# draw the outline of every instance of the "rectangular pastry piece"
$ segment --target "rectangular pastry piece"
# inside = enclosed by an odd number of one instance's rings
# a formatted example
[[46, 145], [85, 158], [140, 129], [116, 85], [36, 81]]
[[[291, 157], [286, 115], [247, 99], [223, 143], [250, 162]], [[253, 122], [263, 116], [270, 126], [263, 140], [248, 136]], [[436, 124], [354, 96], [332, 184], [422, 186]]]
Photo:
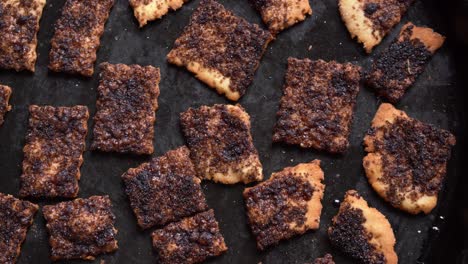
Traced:
[[161, 18], [169, 12], [169, 10], [176, 10], [182, 7], [183, 4], [189, 0], [129, 0], [129, 2], [134, 11], [134, 17], [138, 20], [140, 28], [144, 26], [150, 21], [156, 20]]
[[5, 115], [7, 112], [11, 110], [11, 105], [9, 105], [9, 101], [12, 91], [10, 87], [9, 86], [5, 86], [0, 84], [0, 126], [3, 124]]

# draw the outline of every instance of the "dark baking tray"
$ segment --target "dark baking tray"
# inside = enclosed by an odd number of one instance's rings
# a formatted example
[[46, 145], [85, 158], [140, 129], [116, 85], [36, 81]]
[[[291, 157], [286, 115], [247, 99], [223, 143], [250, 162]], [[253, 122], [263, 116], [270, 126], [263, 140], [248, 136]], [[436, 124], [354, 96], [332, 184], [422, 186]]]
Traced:
[[[247, 223], [242, 196], [244, 185], [227, 186], [204, 181], [203, 186], [209, 204], [214, 210], [229, 248], [225, 255], [212, 259], [209, 263], [304, 263], [329, 252], [333, 254], [338, 264], [353, 262], [331, 247], [326, 235], [330, 220], [338, 211], [334, 199], [341, 200], [346, 190], [356, 189], [375, 207], [387, 216], [393, 227], [397, 240], [396, 249], [401, 263], [457, 263], [462, 263], [464, 230], [461, 216], [467, 204], [462, 179], [467, 174], [462, 164], [467, 164], [466, 157], [462, 151], [465, 140], [463, 136], [466, 126], [462, 92], [463, 62], [459, 57], [466, 53], [461, 45], [467, 24], [459, 25], [459, 19], [466, 19], [466, 2], [434, 1], [416, 1], [402, 21], [370, 56], [365, 55], [361, 46], [351, 39], [339, 16], [336, 0], [312, 0], [311, 4], [314, 12], [311, 18], [280, 34], [268, 48], [252, 84], [240, 102], [251, 115], [254, 142], [259, 151], [266, 177], [284, 167], [318, 158], [322, 160], [326, 186], [320, 229], [281, 243], [263, 252], [257, 250]], [[282, 89], [287, 57], [350, 61], [367, 67], [375, 54], [383, 50], [397, 34], [402, 24], [409, 20], [418, 25], [427, 25], [448, 36], [446, 44], [433, 58], [426, 70], [397, 106], [411, 116], [449, 130], [457, 136], [458, 143], [449, 162], [446, 186], [441, 192], [438, 207], [429, 215], [412, 216], [395, 210], [378, 197], [368, 184], [361, 165], [363, 156], [362, 139], [380, 102], [371, 91], [363, 86], [359, 95], [350, 138], [350, 148], [344, 155], [334, 156], [311, 150], [271, 143], [272, 129]], [[184, 70], [167, 64], [165, 57], [199, 1], [191, 1], [178, 11], [171, 13], [139, 30], [127, 0], [117, 0], [107, 24], [97, 62], [150, 64], [161, 68], [162, 77], [155, 135], [155, 157], [184, 144], [179, 127], [179, 113], [191, 106], [228, 102]], [[21, 173], [22, 151], [27, 126], [28, 104], [68, 105], [87, 104], [93, 116], [95, 111], [97, 73], [90, 79], [52, 73], [47, 70], [48, 54], [54, 23], [64, 2], [49, 0], [44, 10], [39, 34], [38, 59], [35, 75], [24, 72], [0, 71], [0, 82], [13, 87], [12, 103], [14, 108], [6, 117], [6, 122], [0, 129], [0, 192], [17, 195], [19, 187], [19, 177]], [[109, 194], [113, 202], [120, 249], [116, 253], [99, 257], [95, 262], [104, 259], [108, 263], [156, 263], [156, 257], [151, 247], [149, 231], [140, 231], [123, 190], [120, 175], [129, 168], [136, 166], [151, 157], [85, 151], [79, 197]], [[24, 243], [19, 263], [49, 263], [48, 238], [42, 213], [38, 213]], [[246, 0], [221, 0], [221, 4], [250, 21], [261, 24], [260, 18]], [[53, 201], [39, 201], [42, 206]], [[91, 134], [86, 142], [89, 147]]]

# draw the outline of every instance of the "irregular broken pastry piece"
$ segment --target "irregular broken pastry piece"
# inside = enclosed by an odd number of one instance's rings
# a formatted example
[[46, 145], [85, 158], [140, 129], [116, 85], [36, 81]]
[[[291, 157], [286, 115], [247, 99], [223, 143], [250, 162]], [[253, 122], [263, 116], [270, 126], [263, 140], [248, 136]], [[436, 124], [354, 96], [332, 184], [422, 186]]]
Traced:
[[95, 123], [93, 133], [93, 138], [92, 149], [108, 152], [133, 153], [136, 154], [149, 154], [153, 153], [154, 124], [156, 119], [155, 113], [158, 107], [157, 99], [160, 93], [159, 87], [160, 75], [159, 69], [152, 66], [146, 66], [102, 63], [100, 66], [101, 70], [98, 91], [98, 99], [96, 105], [97, 111], [94, 119]]
[[0, 84], [0, 126], [2, 125], [4, 121], [4, 117], [7, 112], [11, 110], [11, 105], [9, 105], [9, 101], [12, 91], [10, 87], [9, 86], [5, 86]]
[[383, 263], [390, 264], [395, 264], [399, 261], [394, 249], [395, 242], [396, 242], [392, 227], [386, 217], [376, 209], [369, 207], [366, 201], [354, 190], [351, 190], [346, 193], [344, 200], [341, 204], [337, 215], [333, 217], [331, 225], [328, 230], [328, 235], [333, 246], [339, 249], [349, 256], [367, 264], [379, 264]]
[[363, 44], [367, 53], [371, 52], [374, 46], [378, 45], [391, 29], [400, 22], [400, 20], [414, 0], [339, 0], [339, 8], [342, 19], [351, 35], [352, 38], [357, 37], [358, 42]]
[[276, 123], [273, 134], [273, 141], [297, 145], [306, 148], [313, 148], [334, 153], [343, 153], [349, 145], [348, 139], [357, 95], [359, 91], [360, 67], [349, 63], [341, 64], [334, 61], [326, 62], [322, 60], [312, 61], [308, 59], [301, 60], [289, 57], [285, 84]]
[[378, 95], [386, 98], [391, 102], [396, 103], [401, 99], [408, 88], [414, 83], [416, 79], [424, 70], [426, 65], [432, 56], [442, 45], [446, 38], [427, 27], [418, 27], [410, 23], [406, 23], [403, 27], [398, 38], [384, 51], [375, 58], [371, 71], [366, 75], [366, 83], [375, 90]]
[[226, 184], [232, 184], [240, 182], [247, 183], [263, 180], [262, 166], [259, 160], [258, 153], [252, 141], [252, 137], [250, 131], [250, 117], [240, 105], [224, 105], [218, 104], [211, 107], [207, 106], [202, 106], [197, 109], [191, 108], [181, 114], [181, 126], [186, 139], [187, 144], [190, 150], [190, 155], [195, 167], [198, 176], [202, 178]]
[[321, 202], [323, 195], [325, 186], [322, 182], [324, 178], [324, 174], [320, 167], [320, 160], [315, 160], [311, 162], [299, 164], [293, 167], [288, 167], [279, 172], [271, 174], [270, 179], [250, 188], [246, 188], [243, 194], [245, 201], [250, 224], [253, 233], [257, 241], [257, 247], [262, 250], [271, 245], [277, 244], [281, 240], [285, 240], [297, 235], [303, 234], [308, 230], [313, 230], [318, 229], [319, 225], [322, 206]]
[[43, 213], [47, 223], [46, 226], [50, 236], [49, 241], [51, 248], [51, 258], [53, 261], [60, 260], [81, 259], [88, 260], [92, 260], [100, 254], [113, 252], [118, 249], [116, 237], [117, 231], [114, 227], [114, 221], [115, 217], [111, 210], [111, 201], [108, 196], [92, 196], [85, 199], [79, 198], [72, 201], [59, 203], [55, 205], [47, 205], [43, 207]]
[[51, 42], [51, 49], [49, 55], [49, 69], [56, 72], [63, 72], [71, 74], [78, 74], [89, 77], [93, 75], [94, 71], [94, 64], [96, 60], [96, 54], [100, 44], [100, 38], [104, 31], [105, 24], [109, 16], [110, 10], [114, 4], [114, 0], [66, 0], [61, 12], [61, 16], [57, 21], [55, 25], [55, 32]]
[[312, 14], [312, 10], [309, 3], [309, 0], [250, 0], [253, 5], [260, 13], [264, 22], [268, 27], [270, 31], [274, 33], [278, 33], [283, 30], [301, 21], [305, 20], [306, 16]]
[[324, 257], [315, 259], [313, 263], [311, 264], [335, 264], [335, 262], [334, 262], [331, 254], [326, 254]]
[[134, 15], [138, 21], [141, 28], [146, 25], [148, 21], [152, 21], [158, 19], [159, 19], [168, 13], [170, 9], [174, 11], [182, 7], [183, 4], [189, 0], [129, 0], [129, 2], [134, 11]]
[[208, 209], [200, 184], [200, 180], [196, 175], [192, 162], [189, 157], [189, 149], [185, 146], [168, 152], [163, 156], [156, 158], [149, 162], [143, 164], [136, 168], [129, 169], [122, 177], [125, 184], [125, 192], [129, 197], [132, 208], [137, 218], [139, 226], [144, 229], [156, 226], [161, 226], [171, 222], [178, 221], [183, 218]]
[[395, 207], [413, 214], [423, 212], [427, 214], [436, 206], [438, 194], [442, 186], [446, 171], [447, 162], [450, 158], [451, 148], [456, 142], [455, 137], [447, 131], [409, 117], [402, 111], [396, 109], [390, 104], [383, 103], [379, 108], [372, 122], [372, 127], [364, 138], [365, 151], [369, 152], [363, 161], [366, 174], [370, 183], [377, 193]]
[[5, 69], [13, 69], [17, 71], [28, 70], [34, 73], [37, 56], [36, 50], [37, 44], [37, 33], [39, 30], [39, 23], [46, 0], [31, 0], [27, 1], [19, 0], [0, 0], [0, 35], [2, 39], [0, 42], [0, 68]]
[[168, 61], [173, 64], [185, 67], [199, 79], [231, 100], [236, 101], [245, 93], [253, 78], [262, 56], [268, 44], [273, 38], [269, 32], [262, 29], [257, 25], [251, 24], [244, 19], [236, 16], [214, 0], [202, 0], [192, 16], [182, 35], [176, 40], [173, 48], [167, 56]]
[[85, 106], [61, 107], [43, 106], [31, 105], [29, 108], [30, 115], [29, 120], [29, 127], [24, 148], [23, 172], [21, 176], [21, 183], [19, 195], [22, 197], [58, 197], [71, 198], [77, 196], [79, 189], [78, 182], [80, 178], [80, 167], [83, 162], [82, 155], [85, 149], [85, 140], [87, 133], [87, 122], [89, 117], [88, 108]]
[[2, 252], [0, 255], [0, 263], [9, 263], [14, 264], [16, 262], [21, 250], [21, 246], [26, 237], [27, 231], [33, 222], [35, 213], [38, 211], [39, 206], [30, 202], [17, 199], [10, 195], [0, 193], [0, 251]]
[[176, 263], [183, 264], [200, 263], [208, 258], [221, 255], [228, 250], [221, 233], [214, 215], [213, 209], [205, 212], [197, 214], [193, 217], [185, 218], [178, 222], [172, 223], [161, 229], [154, 231], [152, 235], [153, 246], [158, 253], [160, 262], [166, 264]]

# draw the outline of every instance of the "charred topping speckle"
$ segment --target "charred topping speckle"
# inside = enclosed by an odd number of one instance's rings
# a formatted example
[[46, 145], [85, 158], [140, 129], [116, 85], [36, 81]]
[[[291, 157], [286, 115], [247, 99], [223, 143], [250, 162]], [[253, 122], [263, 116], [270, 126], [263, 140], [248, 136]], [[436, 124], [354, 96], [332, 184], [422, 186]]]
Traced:
[[11, 88], [7, 86], [0, 85], [0, 126], [2, 125], [4, 121], [4, 117], [7, 111], [8, 112], [11, 108], [11, 106], [9, 104], [9, 99], [12, 92]]
[[331, 254], [326, 254], [324, 257], [315, 259], [316, 260], [312, 263], [315, 264], [335, 264], [335, 262], [334, 262]]
[[373, 34], [377, 34], [380, 36], [385, 36], [395, 25], [399, 23], [403, 15], [414, 0], [364, 0], [363, 7], [365, 16], [372, 21]]

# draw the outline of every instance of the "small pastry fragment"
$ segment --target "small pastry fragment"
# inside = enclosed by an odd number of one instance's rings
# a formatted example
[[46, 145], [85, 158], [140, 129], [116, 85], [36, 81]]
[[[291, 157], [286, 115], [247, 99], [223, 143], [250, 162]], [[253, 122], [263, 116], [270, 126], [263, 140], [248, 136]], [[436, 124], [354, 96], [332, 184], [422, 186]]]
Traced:
[[284, 87], [279, 109], [277, 113], [277, 122], [274, 128], [273, 137], [273, 142], [283, 142], [294, 145], [298, 145], [304, 148], [313, 148], [333, 153], [344, 153], [349, 145], [348, 138], [354, 111], [354, 107], [359, 89], [360, 73], [361, 67], [348, 63], [341, 64], [334, 61], [326, 62], [322, 60], [312, 61], [308, 59], [301, 60], [289, 57]]
[[176, 40], [173, 48], [167, 56], [169, 62], [178, 66], [184, 66], [200, 80], [209, 86], [217, 90], [218, 94], [223, 94], [232, 101], [236, 101], [244, 94], [251, 83], [262, 56], [268, 44], [274, 38], [269, 32], [262, 29], [257, 25], [249, 23], [244, 19], [236, 16], [214, 0], [202, 0], [192, 16], [182, 35]]
[[321, 202], [323, 195], [325, 186], [322, 182], [324, 178], [324, 174], [320, 167], [320, 160], [315, 160], [308, 163], [302, 163], [292, 167], [288, 167], [279, 172], [273, 173], [269, 179], [253, 187], [246, 188], [243, 193], [250, 225], [253, 233], [257, 241], [257, 247], [261, 250], [277, 243], [282, 240], [286, 240], [294, 236], [302, 234], [309, 230], [315, 230], [319, 228], [320, 218], [322, 206]]
[[24, 157], [22, 165], [23, 171], [21, 177], [20, 191], [19, 196], [24, 197], [73, 198], [77, 196], [79, 189], [78, 183], [80, 178], [80, 167], [83, 162], [83, 153], [85, 149], [85, 140], [88, 128], [87, 123], [89, 116], [88, 108], [84, 106], [62, 107], [44, 106], [30, 105], [29, 110], [30, 114], [28, 131], [26, 137], [26, 143], [23, 149]]
[[43, 213], [47, 223], [46, 225], [49, 235], [49, 241], [51, 249], [51, 260], [55, 261], [60, 260], [69, 260], [73, 259], [94, 260], [97, 255], [116, 251], [118, 248], [116, 237], [117, 231], [114, 226], [115, 217], [111, 210], [111, 201], [108, 196], [92, 196], [85, 199], [79, 198], [72, 201], [62, 202], [55, 205], [47, 205], [43, 207]]
[[326, 255], [321, 258], [319, 258], [315, 259], [313, 263], [311, 264], [335, 264], [335, 261], [334, 263], [332, 255], [327, 253]]
[[175, 150], [171, 150], [163, 156], [155, 158], [148, 163], [144, 163], [138, 167], [130, 169], [122, 176], [125, 186], [125, 192], [129, 197], [132, 208], [137, 218], [139, 226], [144, 229], [156, 226], [161, 226], [171, 222], [178, 221], [185, 217], [190, 216], [208, 209], [200, 184], [201, 180], [196, 175], [192, 162], [189, 157], [189, 151], [187, 147], [183, 146]]
[[144, 26], [150, 21], [156, 20], [161, 18], [169, 12], [170, 9], [174, 11], [182, 7], [184, 3], [190, 0], [129, 0], [129, 2], [134, 11], [134, 17], [138, 20], [140, 28]]
[[332, 245], [344, 252], [346, 254], [362, 263], [371, 264], [395, 264], [399, 261], [394, 249], [395, 242], [396, 242], [392, 227], [386, 217], [376, 209], [368, 206], [367, 202], [354, 190], [350, 190], [346, 194], [344, 199], [340, 206], [338, 214], [333, 217], [331, 225], [328, 230], [328, 235]]
[[1, 85], [0, 83], [0, 127], [4, 122], [4, 118], [6, 113], [11, 110], [11, 105], [9, 105], [9, 101], [12, 91], [12, 90], [9, 86]]
[[225, 243], [212, 209], [204, 212], [199, 213], [192, 217], [185, 218], [178, 222], [172, 223], [166, 226], [162, 229], [157, 230], [152, 233], [153, 246], [159, 256], [160, 263], [166, 264], [170, 264], [174, 263], [183, 264], [201, 263], [207, 259], [213, 257], [220, 255], [227, 251], [227, 247]]
[[393, 27], [398, 24], [405, 13], [414, 0], [339, 0], [339, 9], [342, 19], [351, 35], [352, 38], [357, 38], [358, 43], [363, 43], [366, 52], [370, 53], [374, 47], [378, 45]]
[[387, 49], [377, 56], [373, 63], [372, 68], [366, 77], [366, 83], [375, 90], [378, 95], [384, 97], [394, 104], [401, 99], [408, 88], [413, 85], [419, 75], [424, 71], [425, 67], [433, 55], [444, 43], [445, 37], [426, 27], [418, 27], [410, 22], [403, 26], [399, 36]]
[[2, 252], [0, 255], [0, 263], [9, 263], [13, 264], [16, 263], [21, 250], [21, 246], [26, 237], [27, 231], [33, 222], [35, 213], [39, 210], [39, 206], [30, 202], [17, 199], [10, 195], [0, 193], [0, 251]]
[[416, 214], [423, 212], [427, 214], [436, 206], [439, 192], [443, 185], [447, 164], [450, 158], [451, 148], [456, 144], [456, 139], [450, 132], [422, 122], [407, 116], [406, 113], [395, 108], [391, 104], [383, 103], [379, 108], [372, 122], [372, 126], [364, 139], [365, 151], [369, 153], [364, 157], [363, 164], [368, 180], [376, 192], [393, 206], [409, 213]]
[[198, 176], [203, 179], [207, 179], [226, 184], [234, 184], [239, 182], [248, 183], [262, 180], [262, 166], [259, 159], [258, 153], [253, 143], [251, 131], [250, 117], [240, 105], [227, 105], [217, 104], [213, 106], [202, 106], [197, 109], [191, 108], [181, 114], [181, 127], [190, 151], [190, 155], [195, 167]]

